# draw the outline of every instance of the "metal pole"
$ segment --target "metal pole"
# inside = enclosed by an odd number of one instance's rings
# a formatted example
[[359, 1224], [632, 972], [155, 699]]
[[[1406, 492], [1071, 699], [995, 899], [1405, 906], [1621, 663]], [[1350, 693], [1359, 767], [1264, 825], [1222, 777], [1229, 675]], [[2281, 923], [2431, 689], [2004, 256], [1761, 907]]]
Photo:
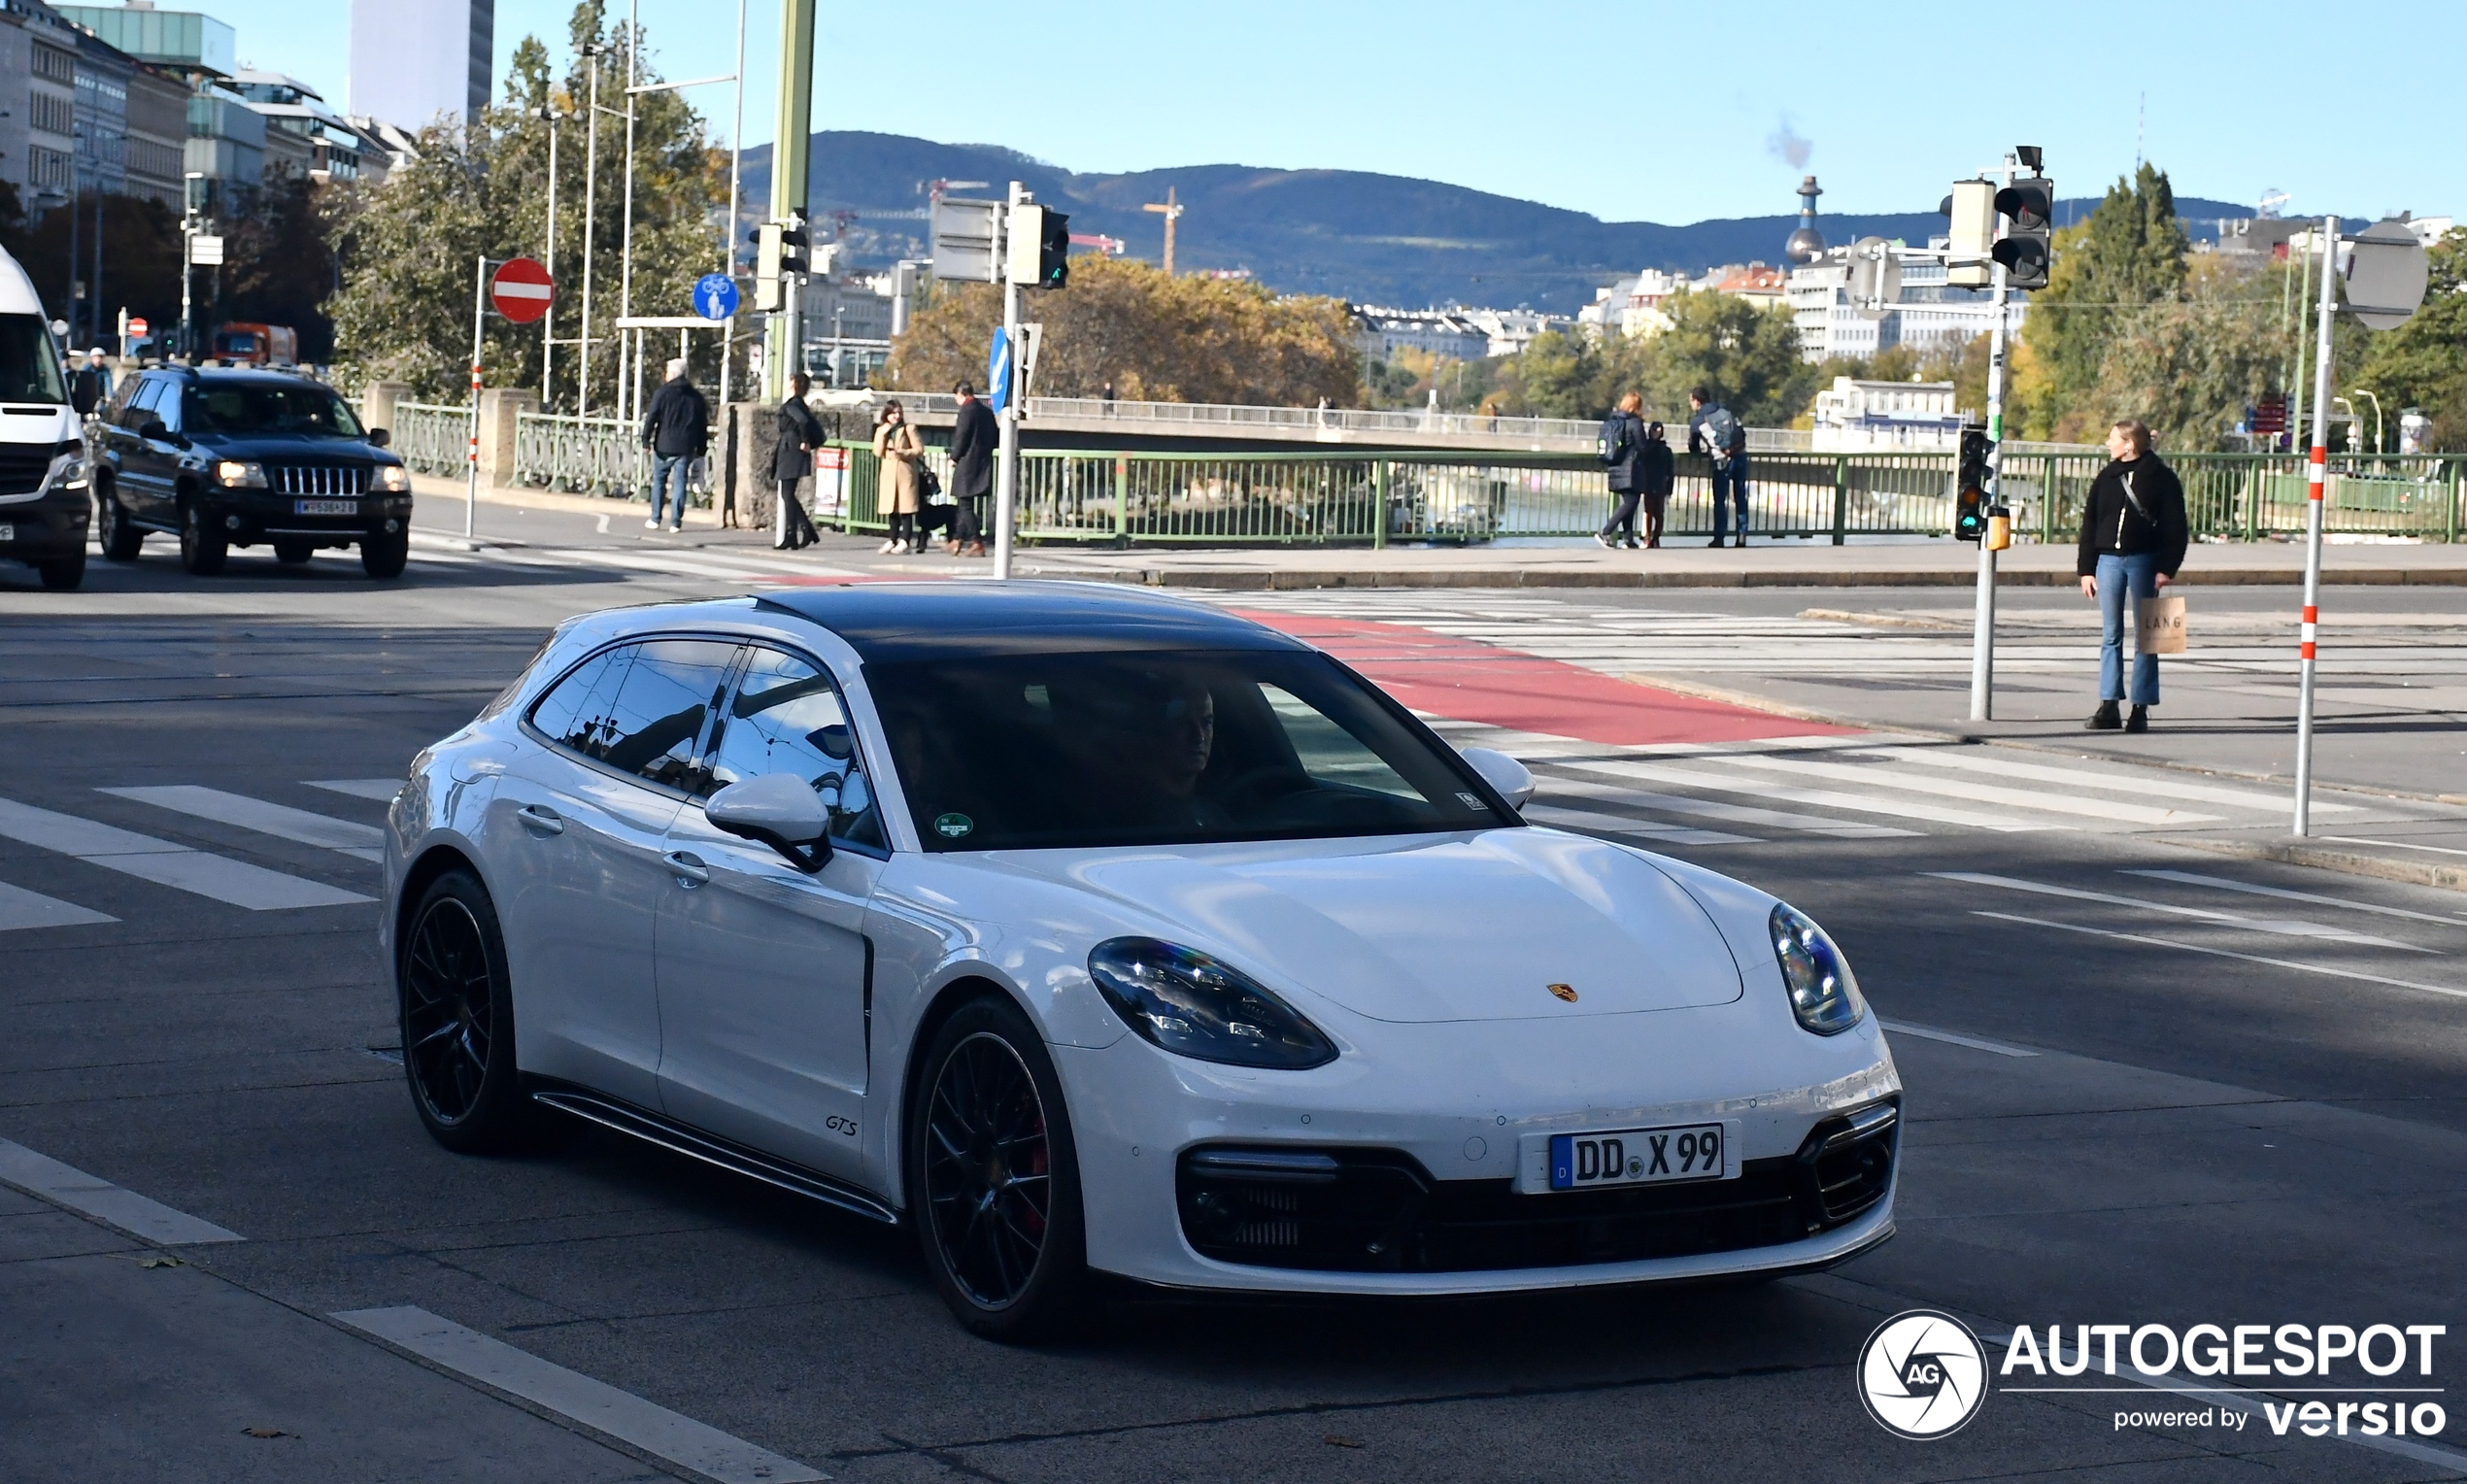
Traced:
[[191, 338], [193, 265], [194, 216], [193, 207], [182, 225], [182, 242], [183, 261], [180, 352], [185, 358], [188, 354]]
[[[1975, 628], [1970, 719], [1977, 722], [1993, 719], [1993, 653], [1998, 556], [1981, 528], [1975, 605]], [[2007, 267], [1999, 261], [1993, 269], [1993, 324], [1987, 384], [1988, 465], [1983, 497], [1986, 509], [1993, 510], [2000, 500], [2003, 382], [2006, 361], [2009, 284]], [[2011, 186], [2015, 165], [2010, 156], [2002, 170], [2003, 186]]]
[[2309, 834], [2315, 684], [2317, 606], [2323, 528], [2333, 323], [2336, 308], [2335, 279], [2339, 218], [2327, 217], [2322, 233], [2323, 260], [2315, 345], [2315, 425], [2309, 455], [2307, 557], [2304, 598], [2300, 625], [2300, 676], [2292, 833], [2300, 837]]
[[[781, 0], [779, 70], [768, 219], [784, 224], [801, 217], [807, 207], [816, 0]], [[786, 398], [789, 377], [802, 366], [801, 326], [796, 325], [800, 289], [790, 274], [782, 287], [788, 297], [786, 312], [773, 315], [766, 325], [763, 398], [773, 402]]]
[[[629, 18], [625, 49], [627, 56], [624, 196], [621, 246], [621, 320], [630, 317], [631, 239], [635, 152], [636, 98], [633, 88], [638, 83], [639, 24], [639, 0], [629, 0]], [[641, 412], [639, 344], [632, 349], [636, 359], [632, 383], [634, 395], [629, 414], [622, 399], [626, 384], [621, 368], [621, 416], [630, 421], [638, 420]]]
[[[557, 236], [556, 225], [558, 187], [557, 160], [558, 154], [558, 121], [552, 111], [547, 120], [550, 132], [545, 266], [553, 285], [555, 280]], [[542, 406], [544, 413], [553, 407], [553, 388], [552, 385], [555, 316], [554, 298], [542, 317], [543, 332], [543, 357], [541, 390]]]
[[[103, 297], [101, 287], [103, 265], [104, 203], [103, 184], [100, 178], [99, 148], [101, 142], [98, 138], [98, 171], [92, 263], [93, 271], [88, 287], [88, 297], [91, 308], [89, 322], [92, 330], [92, 342], [99, 342], [103, 336]], [[2377, 439], [2379, 422], [2379, 409], [2377, 400]]]
[[[721, 232], [722, 258], [721, 271], [732, 278], [736, 258], [735, 234], [740, 219], [741, 184], [741, 145], [745, 66], [746, 0], [739, 0], [737, 11], [737, 40], [734, 94], [735, 98], [731, 139], [728, 211]], [[729, 399], [735, 318], [733, 312], [723, 321], [719, 376], [719, 404], [725, 419]]]
[[582, 289], [577, 417], [578, 423], [588, 416], [591, 387], [591, 303], [594, 250], [596, 162], [596, 133], [600, 109], [597, 100], [601, 47], [594, 41], [590, 48], [591, 77], [587, 135], [586, 190], [583, 275]]
[[1020, 287], [1009, 271], [1008, 260], [1012, 210], [1023, 203], [1026, 194], [1021, 182], [1010, 182], [1000, 237], [997, 244], [996, 262], [1003, 277], [1005, 383], [1007, 388], [998, 422], [998, 459], [996, 498], [993, 576], [999, 581], [1011, 577], [1012, 538], [1019, 474], [1019, 422], [1024, 390], [1020, 375]]
[[484, 321], [486, 299], [487, 259], [484, 253], [476, 261], [475, 278], [474, 331], [470, 368], [471, 409], [467, 452], [467, 491], [465, 536], [467, 540], [475, 537], [477, 493], [479, 482], [479, 434]]

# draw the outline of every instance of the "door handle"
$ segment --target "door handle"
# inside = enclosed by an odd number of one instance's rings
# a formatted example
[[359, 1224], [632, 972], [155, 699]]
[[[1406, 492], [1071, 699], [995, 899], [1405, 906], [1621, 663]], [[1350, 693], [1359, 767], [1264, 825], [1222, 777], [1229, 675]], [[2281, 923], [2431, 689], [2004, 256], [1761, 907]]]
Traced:
[[681, 888], [690, 890], [707, 883], [710, 878], [710, 872], [702, 860], [689, 852], [675, 851], [666, 854], [661, 858]]
[[525, 805], [517, 811], [517, 817], [525, 828], [537, 836], [546, 837], [561, 834], [565, 822], [553, 810], [541, 805]]

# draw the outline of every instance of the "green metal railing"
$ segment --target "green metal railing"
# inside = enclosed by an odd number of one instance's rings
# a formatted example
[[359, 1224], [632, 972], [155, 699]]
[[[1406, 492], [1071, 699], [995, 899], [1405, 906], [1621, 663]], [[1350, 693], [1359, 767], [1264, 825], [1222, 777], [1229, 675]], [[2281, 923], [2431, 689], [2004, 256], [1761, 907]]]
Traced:
[[389, 447], [413, 471], [437, 476], [461, 476], [467, 472], [471, 418], [470, 408], [397, 400], [393, 405], [393, 424], [389, 432]]
[[[653, 461], [634, 427], [614, 419], [581, 419], [519, 411], [516, 416], [515, 460], [511, 478], [518, 485], [559, 491], [627, 499], [644, 497], [652, 479]], [[697, 461], [689, 489], [690, 502], [699, 508], [710, 505], [712, 481], [707, 461]]]

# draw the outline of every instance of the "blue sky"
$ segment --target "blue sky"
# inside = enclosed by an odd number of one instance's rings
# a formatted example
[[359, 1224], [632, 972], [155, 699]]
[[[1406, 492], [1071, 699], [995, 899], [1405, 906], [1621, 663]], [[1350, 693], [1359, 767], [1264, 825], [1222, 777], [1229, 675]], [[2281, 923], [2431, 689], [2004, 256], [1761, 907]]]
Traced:
[[[1803, 141], [1830, 211], [1921, 211], [2014, 143], [2040, 143], [2064, 194], [2092, 194], [2134, 165], [2137, 132], [2182, 194], [2250, 202], [2272, 187], [2291, 194], [2290, 211], [2453, 213], [2467, 207], [2467, 155], [2453, 146], [2455, 98], [2439, 74], [2467, 48], [2467, 5], [2400, 0], [2333, 12], [2322, 35], [2319, 6], [2083, 1], [2063, 5], [1715, 7], [1428, 0], [1419, 3], [1081, 4], [1044, 6], [824, 7], [814, 123], [1008, 146], [1078, 171], [1112, 171], [1204, 163], [1351, 168], [1428, 178], [1620, 219], [1674, 222], [1795, 210], [1791, 141]], [[184, 0], [234, 25], [243, 60], [293, 73], [340, 101], [345, 91], [348, 0]], [[659, 66], [672, 79], [732, 70], [735, 8], [726, 0], [639, 0]], [[769, 138], [778, 0], [748, 0], [747, 142]], [[572, 0], [497, 0], [498, 70], [526, 30], [560, 47]], [[697, 90], [696, 101], [725, 130], [732, 102], [727, 86]], [[2310, 99], [2331, 100], [2335, 118], [2304, 117]]]

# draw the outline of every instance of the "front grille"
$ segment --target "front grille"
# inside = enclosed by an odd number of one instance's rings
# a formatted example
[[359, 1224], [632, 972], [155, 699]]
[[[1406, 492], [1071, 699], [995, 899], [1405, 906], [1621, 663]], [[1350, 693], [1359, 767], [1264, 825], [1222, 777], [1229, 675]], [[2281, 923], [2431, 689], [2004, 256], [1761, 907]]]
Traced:
[[369, 479], [368, 466], [359, 465], [268, 464], [265, 469], [269, 489], [279, 493], [308, 496], [356, 496], [365, 492]]
[[1886, 1102], [1819, 1124], [1792, 1156], [1747, 1161], [1739, 1178], [1724, 1181], [1539, 1195], [1518, 1194], [1509, 1179], [1434, 1181], [1413, 1158], [1394, 1150], [1203, 1148], [1186, 1152], [1178, 1166], [1177, 1198], [1184, 1233], [1198, 1252], [1218, 1261], [1273, 1267], [1345, 1271], [1450, 1272], [1620, 1263], [1746, 1250], [1789, 1243], [1842, 1226], [1874, 1206], [1888, 1191], [1898, 1141], [1898, 1109]]
[[0, 444], [0, 494], [17, 494], [33, 492], [41, 489], [51, 462], [63, 450], [72, 452], [79, 446], [71, 443], [62, 445], [45, 444]]

